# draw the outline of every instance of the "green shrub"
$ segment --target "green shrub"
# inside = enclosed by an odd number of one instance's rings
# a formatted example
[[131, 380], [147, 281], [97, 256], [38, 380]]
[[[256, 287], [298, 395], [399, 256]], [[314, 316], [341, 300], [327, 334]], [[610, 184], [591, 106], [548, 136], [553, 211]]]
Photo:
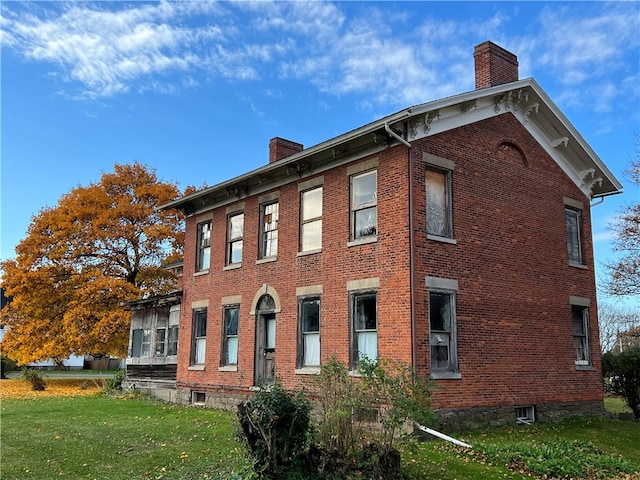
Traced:
[[633, 473], [637, 470], [633, 463], [604, 453], [597, 449], [591, 442], [563, 439], [556, 439], [534, 444], [517, 443], [485, 444], [482, 448], [489, 461], [493, 463], [506, 465], [509, 469], [534, 475], [539, 478], [579, 478], [602, 479], [615, 478], [620, 473]]
[[126, 369], [121, 369], [116, 371], [114, 375], [106, 380], [105, 390], [110, 392], [122, 390], [122, 384], [126, 376]]
[[628, 406], [633, 412], [636, 419], [640, 419], [640, 348], [635, 347], [622, 352], [609, 352], [604, 354], [602, 358], [602, 369], [605, 380], [605, 390], [613, 393], [622, 397], [626, 400]]
[[37, 391], [44, 391], [46, 387], [46, 383], [44, 379], [40, 370], [25, 368], [22, 371], [21, 375], [24, 380], [30, 382], [32, 387], [32, 390]]
[[15, 361], [4, 355], [0, 355], [0, 379], [7, 379], [6, 372], [17, 371], [17, 365]]
[[277, 383], [272, 386], [260, 389], [252, 399], [238, 405], [238, 418], [244, 435], [245, 443], [255, 460], [255, 468], [258, 473], [269, 478], [279, 478], [289, 470], [296, 459], [306, 451], [311, 427], [310, 404], [303, 392], [293, 394], [286, 391]]

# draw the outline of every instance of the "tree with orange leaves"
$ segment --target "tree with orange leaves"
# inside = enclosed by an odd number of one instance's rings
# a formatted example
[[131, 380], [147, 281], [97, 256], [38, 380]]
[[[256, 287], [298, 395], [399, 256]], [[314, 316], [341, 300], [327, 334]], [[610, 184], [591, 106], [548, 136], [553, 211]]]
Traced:
[[126, 356], [129, 332], [129, 314], [122, 306], [123, 302], [169, 292], [176, 288], [176, 277], [162, 266], [182, 258], [183, 220], [177, 211], [161, 211], [157, 207], [179, 197], [177, 185], [159, 181], [154, 171], [135, 161], [132, 165], [115, 165], [114, 173], [104, 173], [98, 183], [76, 188], [61, 197], [56, 207], [43, 209], [33, 217], [25, 238], [16, 247], [17, 258], [2, 262], [2, 286], [13, 300], [2, 312], [2, 322], [9, 327], [2, 343], [2, 353], [22, 364], [51, 358], [58, 361], [71, 355], [100, 354]]

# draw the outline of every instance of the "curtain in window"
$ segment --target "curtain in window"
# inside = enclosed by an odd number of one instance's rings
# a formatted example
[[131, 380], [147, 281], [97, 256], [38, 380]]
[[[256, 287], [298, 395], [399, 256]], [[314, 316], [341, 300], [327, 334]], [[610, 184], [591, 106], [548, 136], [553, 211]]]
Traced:
[[439, 236], [449, 236], [446, 185], [447, 178], [445, 173], [428, 170], [426, 172], [426, 201], [427, 233]]
[[371, 332], [358, 332], [357, 335], [358, 357], [359, 359], [365, 357], [365, 356], [372, 360], [377, 359], [377, 331]]
[[320, 337], [319, 333], [312, 334], [310, 333], [304, 335], [304, 355], [303, 364], [309, 366], [320, 365]]
[[227, 359], [226, 364], [234, 365], [237, 364], [238, 348], [238, 337], [229, 337], [227, 340]]
[[206, 339], [207, 338], [197, 338], [195, 342], [195, 350], [194, 363], [199, 364], [204, 364], [205, 362]]

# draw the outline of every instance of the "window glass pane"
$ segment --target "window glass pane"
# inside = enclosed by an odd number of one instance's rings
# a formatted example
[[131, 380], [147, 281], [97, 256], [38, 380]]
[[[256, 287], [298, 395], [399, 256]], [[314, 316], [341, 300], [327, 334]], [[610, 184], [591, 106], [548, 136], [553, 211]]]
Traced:
[[196, 364], [204, 364], [205, 362], [206, 339], [207, 338], [198, 338], [195, 342], [195, 351], [194, 360]]
[[313, 332], [319, 332], [319, 311], [320, 301], [317, 299], [313, 299], [311, 300], [304, 300], [302, 306], [302, 327], [304, 333]]
[[304, 355], [303, 364], [309, 366], [314, 365], [320, 365], [320, 337], [319, 333], [310, 333], [304, 335]]
[[377, 328], [376, 307], [376, 294], [368, 294], [366, 295], [359, 295], [355, 297], [355, 305], [354, 318], [355, 328], [357, 331], [364, 330], [374, 330]]
[[229, 220], [229, 240], [232, 240], [242, 238], [243, 234], [243, 230], [244, 216], [243, 214], [236, 214], [238, 215], [231, 216]]
[[352, 207], [357, 208], [360, 206], [376, 202], [377, 196], [377, 171], [372, 171], [364, 174], [353, 177], [352, 188]]
[[230, 256], [229, 263], [241, 263], [242, 259], [242, 255], [243, 241], [239, 240], [234, 242], [230, 244]]
[[441, 345], [431, 345], [431, 369], [434, 370], [449, 369], [449, 344], [443, 344]]
[[377, 334], [376, 330], [371, 332], [358, 332], [357, 337], [358, 359], [365, 357], [365, 356], [372, 360], [377, 359]]
[[585, 335], [584, 328], [584, 322], [583, 313], [581, 309], [574, 308], [572, 312], [573, 322], [573, 335]]
[[144, 329], [143, 332], [142, 339], [142, 343], [141, 356], [146, 357], [150, 356], [151, 342], [151, 330], [147, 329]]
[[238, 334], [238, 330], [239, 308], [229, 308], [225, 309], [226, 321], [226, 336], [233, 336]]
[[318, 220], [302, 224], [301, 247], [301, 251], [307, 251], [311, 250], [320, 249], [322, 245], [321, 243], [322, 227], [322, 220]]
[[377, 231], [377, 210], [376, 206], [360, 210], [359, 210], [354, 213], [354, 238], [366, 237], [367, 236], [376, 235]]
[[172, 326], [169, 330], [168, 346], [167, 353], [169, 355], [177, 355], [178, 336], [179, 328], [178, 326]]
[[155, 355], [164, 355], [165, 351], [166, 329], [162, 328], [156, 330], [156, 336]]
[[569, 261], [578, 263], [582, 262], [581, 254], [579, 220], [579, 212], [575, 210], [567, 209], [565, 211], [566, 230], [567, 240], [567, 245]]
[[266, 344], [266, 348], [270, 349], [275, 348], [276, 344], [276, 319], [273, 317], [267, 319], [266, 324], [267, 331]]
[[321, 187], [312, 190], [306, 191], [302, 193], [302, 220], [308, 220], [322, 216], [322, 193], [323, 189]]
[[131, 357], [141, 357], [142, 343], [143, 331], [140, 329], [135, 329], [132, 333], [132, 350]]
[[234, 365], [237, 364], [238, 346], [238, 337], [229, 337], [227, 340], [227, 353], [226, 364]]
[[196, 311], [194, 315], [195, 316], [194, 321], [194, 337], [202, 337], [206, 336], [206, 310], [204, 311]]
[[433, 331], [442, 331], [451, 332], [451, 308], [450, 295], [443, 293], [429, 293], [429, 309], [430, 329]]
[[278, 223], [279, 208], [278, 202], [262, 206], [262, 230], [261, 257], [277, 256]]
[[169, 317], [169, 325], [178, 325], [180, 320], [180, 305], [175, 305], [170, 308]]
[[447, 173], [430, 170], [426, 170], [426, 201], [427, 233], [440, 236], [449, 236], [449, 218], [447, 196]]

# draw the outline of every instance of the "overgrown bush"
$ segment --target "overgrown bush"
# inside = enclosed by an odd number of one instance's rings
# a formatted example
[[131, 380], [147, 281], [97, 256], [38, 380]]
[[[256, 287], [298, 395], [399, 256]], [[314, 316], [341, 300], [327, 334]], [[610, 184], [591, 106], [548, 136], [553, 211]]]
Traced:
[[320, 375], [315, 378], [316, 393], [320, 416], [317, 437], [320, 460], [315, 462], [316, 469], [334, 474], [344, 473], [349, 469], [367, 473], [377, 478], [397, 478], [401, 476], [399, 454], [393, 447], [400, 430], [410, 420], [427, 425], [431, 423], [435, 417], [431, 404], [431, 383], [417, 375], [414, 369], [403, 363], [381, 359], [373, 361], [365, 358], [360, 360], [357, 375], [349, 372], [346, 365], [333, 357], [323, 364]]
[[7, 379], [6, 372], [17, 371], [17, 365], [15, 361], [4, 355], [0, 355], [0, 379]]
[[122, 390], [122, 384], [126, 376], [126, 369], [121, 369], [116, 371], [114, 375], [106, 380], [105, 390], [109, 392], [118, 391]]
[[605, 380], [605, 390], [620, 396], [624, 398], [628, 406], [633, 412], [636, 419], [640, 419], [640, 348], [636, 347], [620, 352], [609, 352], [604, 354], [602, 358], [602, 369]]
[[44, 391], [46, 387], [46, 383], [42, 375], [41, 371], [35, 369], [23, 368], [21, 375], [23, 379], [31, 384], [32, 390], [37, 391]]
[[278, 478], [291, 467], [295, 460], [299, 458], [307, 449], [311, 425], [311, 406], [303, 391], [293, 394], [284, 390], [280, 384], [276, 384], [260, 389], [252, 399], [238, 405], [238, 417], [247, 447], [255, 460], [255, 469], [261, 476], [269, 478]]

